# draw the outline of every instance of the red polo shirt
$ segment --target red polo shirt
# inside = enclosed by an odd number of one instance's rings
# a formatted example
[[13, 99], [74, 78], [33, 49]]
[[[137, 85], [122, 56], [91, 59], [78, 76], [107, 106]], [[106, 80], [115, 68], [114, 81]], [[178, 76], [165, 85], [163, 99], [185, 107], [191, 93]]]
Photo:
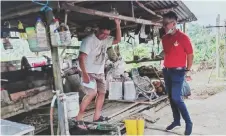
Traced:
[[184, 67], [186, 66], [187, 56], [188, 54], [192, 54], [193, 52], [192, 46], [190, 40], [188, 36], [179, 30], [178, 29], [174, 35], [170, 35], [168, 34], [163, 37], [162, 40], [163, 49], [165, 54], [164, 61], [164, 66], [168, 68], [180, 67]]

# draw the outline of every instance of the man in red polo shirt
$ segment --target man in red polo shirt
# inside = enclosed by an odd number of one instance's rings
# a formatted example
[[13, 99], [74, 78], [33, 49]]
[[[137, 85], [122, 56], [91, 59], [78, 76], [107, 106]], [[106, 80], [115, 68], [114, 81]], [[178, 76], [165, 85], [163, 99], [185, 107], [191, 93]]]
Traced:
[[180, 114], [181, 114], [186, 124], [185, 131], [184, 135], [190, 135], [192, 131], [192, 126], [193, 126], [189, 113], [183, 100], [181, 96], [182, 92], [183, 84], [185, 75], [187, 71], [189, 71], [192, 65], [193, 59], [193, 51], [191, 43], [189, 37], [185, 34], [176, 28], [177, 22], [177, 14], [172, 11], [170, 11], [163, 16], [163, 26], [165, 30], [166, 34], [163, 36], [162, 41], [164, 53], [165, 54], [164, 59], [164, 65], [163, 72], [166, 88], [166, 89], [168, 93], [173, 114], [174, 121], [165, 129], [167, 130], [171, 130], [178, 126], [180, 126]]

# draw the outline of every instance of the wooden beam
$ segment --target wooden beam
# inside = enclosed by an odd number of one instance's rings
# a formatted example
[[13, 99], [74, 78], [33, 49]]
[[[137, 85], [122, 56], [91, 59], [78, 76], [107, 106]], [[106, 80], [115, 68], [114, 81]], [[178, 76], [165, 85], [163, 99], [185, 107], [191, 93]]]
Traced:
[[18, 5], [15, 7], [10, 8], [6, 9], [3, 11], [2, 10], [2, 15], [8, 14], [13, 12], [17, 10], [26, 9], [30, 7], [34, 7], [34, 3], [31, 2], [29, 3]]
[[143, 4], [137, 1], [135, 2], [142, 8], [153, 15], [154, 15], [160, 18], [164, 18], [162, 16], [157, 14], [153, 11], [144, 6]]
[[150, 25], [163, 26], [159, 23], [156, 23], [149, 20], [134, 18], [126, 16], [121, 15], [117, 15], [110, 13], [96, 10], [90, 9], [85, 8], [77, 6], [73, 6], [66, 3], [64, 3], [63, 6], [64, 9], [66, 9], [77, 12], [91, 15], [95, 15], [103, 17], [115, 18], [119, 18], [117, 19], [128, 21], [137, 23], [142, 24]]
[[4, 14], [1, 19], [2, 20], [4, 20], [13, 19], [13, 18], [22, 16], [27, 15], [32, 13], [36, 13], [40, 11], [40, 7], [35, 7], [35, 8], [20, 10], [20, 11], [7, 14]]

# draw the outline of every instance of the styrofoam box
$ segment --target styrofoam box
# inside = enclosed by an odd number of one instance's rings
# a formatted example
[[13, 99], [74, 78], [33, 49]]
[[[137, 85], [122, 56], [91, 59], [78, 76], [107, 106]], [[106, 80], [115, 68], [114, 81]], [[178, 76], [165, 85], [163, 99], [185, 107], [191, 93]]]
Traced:
[[18, 135], [34, 135], [34, 131], [36, 129], [32, 126], [19, 123], [6, 120], [2, 120], [1, 118], [1, 135], [11, 135], [9, 136]]

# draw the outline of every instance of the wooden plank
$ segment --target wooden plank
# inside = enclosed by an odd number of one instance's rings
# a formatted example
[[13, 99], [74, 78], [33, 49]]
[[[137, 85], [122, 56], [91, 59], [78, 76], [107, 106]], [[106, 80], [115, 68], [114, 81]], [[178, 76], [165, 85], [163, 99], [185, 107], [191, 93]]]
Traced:
[[134, 103], [125, 108], [107, 117], [111, 118], [117, 116], [119, 114], [120, 114], [125, 111], [132, 108], [137, 105], [138, 105], [138, 103]]
[[[102, 112], [102, 115], [108, 117], [113, 113], [117, 112], [118, 111], [127, 107], [128, 105], [129, 104], [121, 103], [113, 102], [115, 103], [111, 103], [111, 105], [104, 105]], [[84, 119], [86, 121], [92, 121], [93, 119], [94, 109], [93, 111], [87, 112], [85, 116]], [[86, 116], [87, 115], [89, 114], [89, 116]]]
[[26, 98], [36, 94], [42, 91], [49, 89], [51, 87], [46, 86], [43, 86], [34, 88], [24, 91], [22, 91], [10, 94], [10, 97], [12, 101], [18, 101], [20, 99]]
[[111, 100], [107, 99], [107, 101], [112, 101], [115, 102], [113, 101], [117, 102], [130, 103], [137, 103], [141, 102], [148, 101], [148, 99], [144, 97], [140, 97], [135, 100], [123, 100], [125, 99], [119, 100]]
[[148, 107], [150, 106], [147, 105], [140, 105], [124, 112], [123, 113], [118, 115], [119, 116], [116, 116], [109, 121], [108, 122], [112, 124], [115, 124], [120, 122], [124, 120], [122, 119], [126, 119], [125, 118], [135, 114], [143, 110]]
[[[20, 109], [20, 110], [13, 112], [8, 113], [4, 115], [1, 115], [2, 120], [3, 119], [11, 117], [25, 112], [29, 112], [25, 109]], [[40, 103], [39, 103], [36, 105], [31, 107], [30, 110], [32, 110], [38, 108], [38, 107], [46, 105], [51, 103], [52, 100], [50, 98], [50, 100]], [[19, 101], [18, 103], [20, 103]]]
[[160, 26], [160, 27], [163, 26], [159, 23], [156, 23], [149, 20], [135, 18], [121, 15], [118, 15], [106, 12], [90, 9], [77, 6], [74, 6], [67, 3], [64, 3], [62, 7], [65, 9], [72, 11], [73, 11], [77, 12], [91, 15], [95, 15], [103, 17], [114, 18], [119, 18], [117, 19], [128, 21], [137, 23], [142, 24], [151, 25]]
[[[93, 115], [94, 115], [95, 109], [96, 108], [89, 110], [91, 111], [86, 112], [86, 115], [85, 113], [84, 118], [87, 118]], [[102, 111], [104, 111], [109, 108], [113, 106], [111, 105], [115, 103], [107, 103], [106, 105], [105, 103], [102, 109]]]
[[156, 100], [145, 102], [139, 102], [139, 104], [145, 104], [152, 105], [157, 103], [168, 98], [168, 97], [169, 96], [165, 95], [163, 96], [162, 96], [156, 99]]

